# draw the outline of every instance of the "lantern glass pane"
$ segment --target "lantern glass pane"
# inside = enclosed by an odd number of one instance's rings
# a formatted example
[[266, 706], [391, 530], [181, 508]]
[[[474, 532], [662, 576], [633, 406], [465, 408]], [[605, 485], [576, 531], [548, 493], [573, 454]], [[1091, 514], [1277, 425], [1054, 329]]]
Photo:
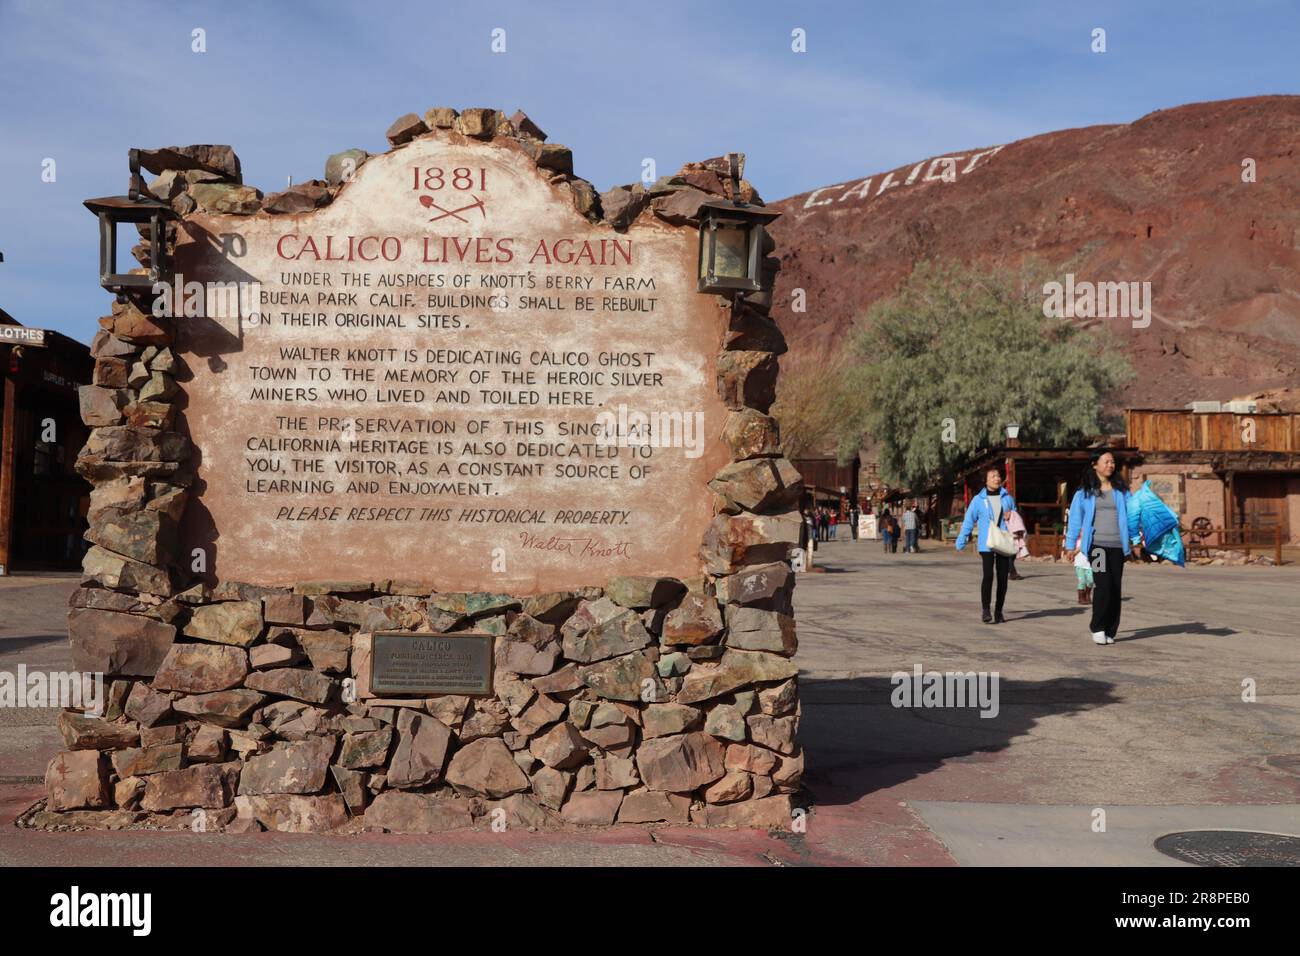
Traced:
[[105, 214], [100, 214], [101, 238], [101, 276], [106, 277], [117, 273], [117, 229], [118, 225], [112, 218]]
[[740, 224], [725, 223], [719, 224], [716, 230], [716, 249], [714, 257], [713, 271], [716, 276], [723, 278], [747, 278], [749, 261], [748, 226]]

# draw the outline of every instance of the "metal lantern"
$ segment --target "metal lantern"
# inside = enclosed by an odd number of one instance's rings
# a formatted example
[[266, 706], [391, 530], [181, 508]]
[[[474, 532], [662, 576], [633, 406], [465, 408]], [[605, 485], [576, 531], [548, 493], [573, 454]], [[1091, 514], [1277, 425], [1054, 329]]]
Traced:
[[[699, 257], [698, 292], [733, 295], [762, 291], [761, 261], [765, 226], [781, 214], [757, 206], [732, 200], [710, 200], [699, 207]], [[734, 197], [738, 195], [744, 160], [743, 154], [731, 153], [728, 157]]]
[[[100, 228], [100, 282], [104, 288], [121, 296], [130, 289], [149, 290], [161, 277], [164, 270], [165, 248], [165, 225], [172, 212], [169, 206], [151, 197], [144, 188], [140, 173], [139, 149], [130, 149], [129, 154], [131, 181], [128, 195], [85, 200], [83, 204], [98, 217]], [[148, 274], [117, 273], [117, 226], [123, 223], [149, 223], [150, 264]]]

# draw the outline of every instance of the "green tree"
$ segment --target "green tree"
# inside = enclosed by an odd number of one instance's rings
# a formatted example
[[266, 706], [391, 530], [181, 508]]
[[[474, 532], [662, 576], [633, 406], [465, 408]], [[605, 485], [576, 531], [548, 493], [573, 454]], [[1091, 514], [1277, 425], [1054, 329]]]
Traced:
[[1133, 376], [1131, 367], [1107, 332], [1088, 333], [1069, 320], [1047, 318], [1043, 313], [1043, 278], [1039, 270], [980, 272], [970, 267], [922, 263], [890, 299], [874, 305], [853, 336], [853, 361], [845, 375], [855, 401], [837, 431], [839, 456], [846, 461], [870, 436], [879, 446], [879, 469], [889, 482], [918, 490], [937, 480], [946, 481], [979, 451], [1002, 442], [1006, 423], [1019, 423], [1022, 443], [1065, 446], [1102, 431], [1107, 424], [1102, 406], [1115, 403], [1117, 387]]

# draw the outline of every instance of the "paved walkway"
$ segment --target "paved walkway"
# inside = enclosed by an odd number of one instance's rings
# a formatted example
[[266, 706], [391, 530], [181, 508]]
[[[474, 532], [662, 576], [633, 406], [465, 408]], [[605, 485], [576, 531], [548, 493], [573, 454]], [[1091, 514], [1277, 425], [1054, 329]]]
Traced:
[[[1003, 626], [980, 623], [979, 560], [932, 544], [918, 555], [884, 554], [878, 542], [840, 542], [823, 546], [817, 558], [827, 571], [802, 576], [797, 589], [805, 715], [801, 732], [809, 750], [809, 779], [822, 820], [867, 809], [882, 794], [904, 802], [960, 863], [1170, 862], [1150, 850], [1150, 831], [1222, 826], [1300, 832], [1300, 568], [1127, 566], [1124, 609], [1117, 643], [1103, 647], [1092, 644], [1087, 629], [1088, 609], [1077, 605], [1072, 567], [1021, 562], [1022, 580], [1011, 582]], [[1000, 673], [999, 715], [983, 719], [975, 709], [901, 709], [890, 706], [891, 674], [925, 670]], [[1109, 837], [1092, 830], [1095, 810], [1106, 810]], [[1243, 681], [1256, 689], [1256, 702], [1243, 702]], [[1093, 849], [1086, 856], [1070, 851], [1076, 840]]]
[[[0, 670], [15, 675], [20, 662], [33, 672], [71, 669], [66, 626], [67, 600], [79, 581], [78, 574], [19, 575], [0, 576]], [[46, 766], [54, 753], [62, 747], [54, 725], [58, 710], [0, 707], [0, 785], [42, 778]]]
[[[1068, 566], [1022, 563], [1023, 580], [1012, 583], [1004, 626], [979, 623], [978, 560], [934, 547], [916, 555], [884, 555], [876, 541], [825, 544], [817, 557], [826, 572], [801, 575], [797, 590], [804, 713], [802, 730], [814, 811], [806, 834], [628, 828], [579, 834], [465, 833], [425, 837], [262, 834], [241, 837], [179, 833], [33, 833], [7, 825], [40, 793], [39, 775], [57, 744], [50, 712], [0, 715], [0, 864], [246, 863], [258, 865], [591, 863], [689, 865], [1173, 863], [1150, 849], [1154, 835], [1209, 826], [1300, 833], [1300, 568], [1173, 568], [1129, 565], [1120, 640], [1106, 648], [1091, 644]], [[0, 668], [68, 666], [62, 626], [66, 596], [75, 578], [0, 582]], [[982, 719], [974, 708], [893, 708], [891, 675], [919, 665], [926, 671], [999, 672], [998, 716]], [[1254, 682], [1256, 701], [1242, 701], [1244, 681]], [[1103, 810], [1106, 832], [1093, 829]]]

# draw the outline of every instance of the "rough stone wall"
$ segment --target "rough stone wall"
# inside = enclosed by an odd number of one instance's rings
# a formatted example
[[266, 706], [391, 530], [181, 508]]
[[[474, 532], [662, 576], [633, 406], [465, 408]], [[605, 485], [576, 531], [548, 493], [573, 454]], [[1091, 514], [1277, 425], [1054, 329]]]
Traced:
[[[47, 768], [47, 806], [25, 819], [36, 826], [161, 826], [291, 830], [374, 829], [412, 833], [491, 824], [531, 828], [659, 822], [789, 827], [802, 772], [789, 552], [799, 541], [801, 478], [779, 452], [776, 422], [769, 415], [784, 340], [768, 313], [777, 259], [765, 258], [767, 290], [736, 304], [718, 299], [731, 318], [716, 361], [717, 387], [730, 411], [722, 434], [733, 459], [712, 481], [716, 515], [700, 548], [701, 574], [689, 580], [627, 576], [590, 588], [522, 597], [493, 593], [431, 593], [399, 581], [306, 582], [292, 588], [201, 583], [180, 558], [176, 530], [192, 490], [191, 444], [177, 426], [176, 405], [186, 373], [171, 350], [172, 320], [153, 318], [149, 294], [116, 303], [93, 341], [94, 383], [80, 390], [82, 417], [93, 429], [77, 468], [93, 485], [83, 584], [72, 596], [69, 629], [75, 667], [106, 674], [107, 702], [102, 717], [66, 710], [58, 717], [65, 748]], [[642, 214], [689, 226], [701, 200], [731, 194], [722, 159], [688, 165], [675, 175], [602, 193], [572, 174], [570, 150], [554, 144], [522, 113], [439, 108], [398, 118], [387, 133], [394, 147], [441, 126], [481, 139], [516, 137], [557, 183], [566, 183], [581, 214], [623, 230]], [[325, 177], [270, 196], [242, 183], [238, 158], [228, 146], [191, 146], [145, 151], [142, 165], [158, 177], [149, 188], [183, 217], [196, 210], [252, 215], [302, 212], [329, 203], [343, 183], [345, 163], [367, 160], [361, 149], [330, 156]], [[496, 635], [494, 697], [368, 698], [370, 636], [376, 629], [448, 633], [471, 630]], [[147, 267], [148, 246], [142, 242], [132, 254]], [[740, 198], [761, 202], [746, 182]]]

